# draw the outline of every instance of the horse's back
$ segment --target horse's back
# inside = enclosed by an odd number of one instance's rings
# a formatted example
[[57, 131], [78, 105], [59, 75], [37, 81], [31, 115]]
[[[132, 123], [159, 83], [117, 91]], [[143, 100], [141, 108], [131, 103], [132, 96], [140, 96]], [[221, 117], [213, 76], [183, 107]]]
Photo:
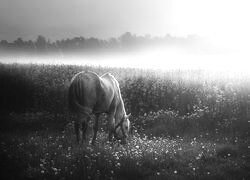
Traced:
[[[101, 93], [101, 89], [100, 80], [97, 74], [93, 72], [87, 71], [83, 72], [81, 72], [77, 74], [72, 78], [69, 90], [69, 106], [72, 111], [79, 111], [79, 108], [83, 107], [86, 108], [93, 109], [96, 104]], [[78, 106], [80, 105], [81, 107]]]
[[106, 93], [110, 93], [107, 91], [109, 91], [113, 90], [111, 91], [115, 92], [119, 90], [119, 86], [118, 82], [112, 74], [108, 73], [105, 74], [100, 77], [101, 83], [101, 84], [103, 88], [106, 92]]
[[105, 83], [106, 87], [105, 89], [104, 87], [104, 92], [105, 90], [106, 94], [110, 94], [111, 91], [114, 97], [114, 95], [119, 97], [116, 98], [119, 98], [120, 91], [119, 86], [119, 84], [115, 77], [111, 74], [109, 73], [104, 74], [101, 78], [100, 78], [104, 85]]

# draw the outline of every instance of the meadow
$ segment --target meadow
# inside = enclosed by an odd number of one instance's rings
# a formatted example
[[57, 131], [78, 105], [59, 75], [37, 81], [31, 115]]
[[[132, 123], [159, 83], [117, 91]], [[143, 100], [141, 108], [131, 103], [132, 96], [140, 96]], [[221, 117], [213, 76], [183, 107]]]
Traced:
[[[94, 66], [20, 64], [0, 64], [0, 108], [1, 130], [0, 137], [1, 141], [0, 148], [1, 167], [0, 172], [1, 179], [250, 179], [250, 77], [242, 75], [230, 76], [226, 74], [218, 76], [202, 70], [174, 70], [162, 71], [127, 68], [117, 68]], [[127, 113], [132, 113], [132, 125], [131, 134], [127, 145], [122, 146], [116, 143], [112, 147], [107, 141], [107, 129], [105, 115], [103, 115], [98, 132], [97, 142], [95, 146], [88, 145], [84, 146], [77, 145], [73, 127], [74, 115], [68, 112], [67, 103], [67, 91], [70, 80], [74, 74], [83, 70], [92, 70], [100, 75], [106, 72], [112, 72], [119, 82]], [[88, 136], [92, 137], [92, 121], [89, 125]]]

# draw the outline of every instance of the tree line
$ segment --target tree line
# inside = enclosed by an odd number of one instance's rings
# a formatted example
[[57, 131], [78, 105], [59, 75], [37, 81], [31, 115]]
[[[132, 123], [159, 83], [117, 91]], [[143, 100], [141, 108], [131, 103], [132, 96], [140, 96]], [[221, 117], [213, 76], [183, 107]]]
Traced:
[[153, 45], [159, 45], [186, 44], [195, 43], [199, 38], [195, 35], [191, 35], [187, 37], [183, 38], [178, 37], [174, 37], [168, 34], [162, 37], [153, 37], [150, 35], [139, 36], [131, 33], [127, 32], [116, 38], [113, 37], [107, 40], [100, 39], [92, 37], [88, 38], [82, 37], [83, 36], [53, 41], [54, 42], [39, 34], [35, 40], [24, 40], [20, 37], [12, 42], [8, 42], [7, 40], [0, 40], [0, 49], [5, 50], [9, 50], [31, 52], [37, 52], [41, 53], [52, 52], [83, 52], [87, 51], [116, 50], [131, 49], [135, 48], [148, 46]]

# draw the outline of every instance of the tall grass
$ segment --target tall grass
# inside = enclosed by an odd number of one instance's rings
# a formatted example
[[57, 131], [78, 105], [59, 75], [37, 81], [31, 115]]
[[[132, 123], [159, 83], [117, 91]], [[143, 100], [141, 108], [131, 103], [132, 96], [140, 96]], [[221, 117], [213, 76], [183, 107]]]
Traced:
[[[0, 106], [1, 114], [7, 114], [11, 112], [48, 112], [54, 114], [57, 119], [59, 114], [64, 114], [68, 112], [67, 105], [67, 92], [70, 81], [74, 74], [80, 71], [87, 70], [94, 71], [100, 75], [106, 72], [112, 72], [119, 81], [122, 95], [127, 111], [132, 113], [134, 123], [140, 126], [145, 121], [149, 125], [152, 121], [156, 129], [165, 129], [169, 135], [173, 135], [184, 134], [188, 132], [205, 131], [216, 133], [218, 130], [235, 135], [241, 133], [248, 135], [247, 129], [249, 125], [248, 119], [250, 119], [250, 80], [243, 76], [234, 78], [229, 78], [226, 76], [219, 78], [212, 77], [204, 71], [181, 71], [179, 70], [164, 72], [150, 70], [123, 68], [117, 68], [86, 66], [60, 65], [42, 65], [30, 64], [26, 65], [18, 64], [1, 64], [0, 67], [0, 97], [1, 101]], [[164, 122], [162, 126], [156, 127], [158, 122]]]

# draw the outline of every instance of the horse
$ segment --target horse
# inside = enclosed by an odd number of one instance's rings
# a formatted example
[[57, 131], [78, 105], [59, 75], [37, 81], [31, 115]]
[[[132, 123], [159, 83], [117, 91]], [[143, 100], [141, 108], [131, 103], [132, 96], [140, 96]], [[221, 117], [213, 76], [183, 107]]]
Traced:
[[124, 103], [121, 94], [118, 81], [116, 79], [113, 75], [109, 73], [99, 76], [95, 73], [90, 71], [84, 71], [76, 74], [71, 80], [68, 93], [68, 103], [70, 111], [78, 115], [78, 117], [74, 124], [77, 142], [79, 145], [79, 142], [83, 143], [86, 142], [86, 132], [91, 115], [94, 114], [96, 118], [95, 119], [94, 128], [93, 126], [94, 133], [91, 144], [93, 145], [95, 144], [98, 128], [98, 121], [100, 114], [105, 113], [107, 114], [109, 134], [108, 135], [109, 141], [112, 142], [113, 138], [120, 140], [122, 144], [126, 144], [130, 128], [130, 122], [129, 118], [131, 114], [127, 115], [125, 109]]

